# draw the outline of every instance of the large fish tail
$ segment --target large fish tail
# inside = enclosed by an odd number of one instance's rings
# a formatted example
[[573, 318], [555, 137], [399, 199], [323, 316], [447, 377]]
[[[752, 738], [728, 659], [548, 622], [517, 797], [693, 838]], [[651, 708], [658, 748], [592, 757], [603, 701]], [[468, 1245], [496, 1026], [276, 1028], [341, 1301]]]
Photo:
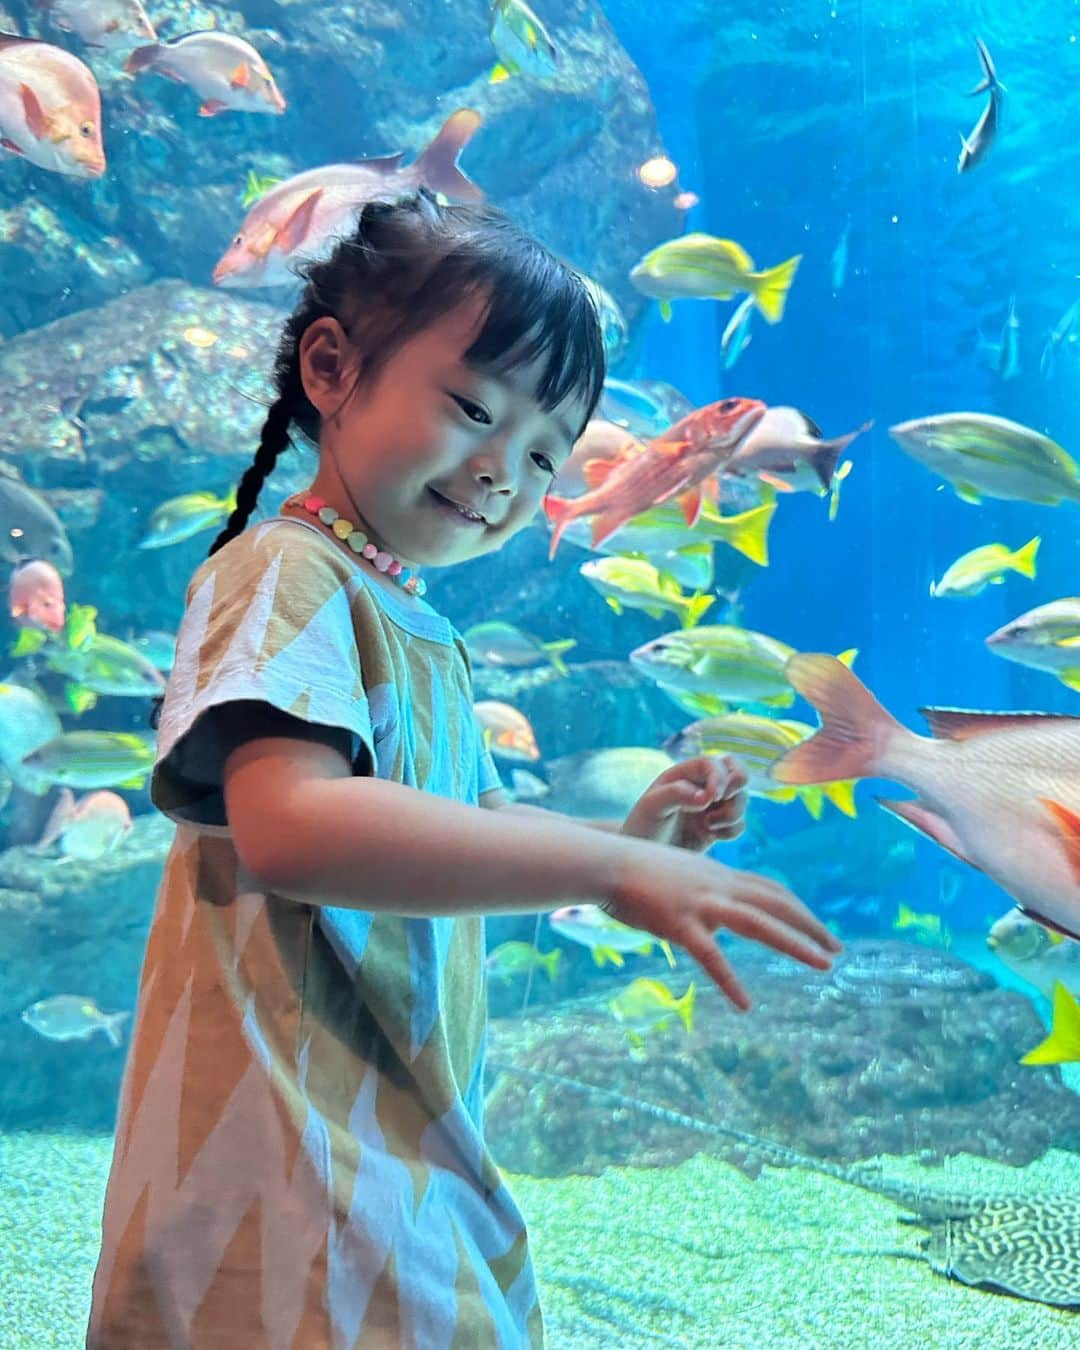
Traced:
[[776, 508], [775, 499], [760, 506], [725, 519], [730, 529], [722, 535], [724, 542], [760, 566], [769, 566], [768, 533]]
[[773, 268], [757, 273], [751, 273], [748, 279], [753, 283], [752, 293], [756, 306], [771, 325], [779, 322], [783, 316], [788, 293], [801, 260], [802, 255], [796, 255], [783, 263]]
[[796, 653], [787, 661], [786, 676], [792, 687], [817, 709], [822, 718], [822, 727], [811, 737], [789, 751], [772, 766], [772, 777], [778, 782], [799, 785], [874, 776], [887, 742], [896, 732], [906, 732], [853, 673], [836, 657], [817, 653]]
[[483, 121], [481, 114], [471, 109], [458, 109], [447, 120], [439, 132], [411, 167], [420, 182], [432, 190], [457, 200], [478, 202], [484, 200], [484, 192], [457, 167], [457, 159]]
[[578, 515], [577, 499], [546, 496], [543, 501], [543, 508], [546, 516], [554, 525], [549, 548], [549, 560], [554, 558], [561, 537], [567, 527]]

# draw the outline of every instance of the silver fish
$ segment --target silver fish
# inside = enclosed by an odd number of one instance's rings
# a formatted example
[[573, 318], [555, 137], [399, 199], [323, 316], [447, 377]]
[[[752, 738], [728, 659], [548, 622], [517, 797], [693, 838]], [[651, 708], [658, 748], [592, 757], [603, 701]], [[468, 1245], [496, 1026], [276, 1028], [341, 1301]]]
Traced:
[[66, 531], [58, 516], [43, 495], [16, 477], [0, 472], [0, 558], [11, 565], [23, 559], [38, 558], [50, 562], [62, 575], [69, 576], [73, 569], [73, 554]]
[[88, 1039], [95, 1031], [102, 1030], [114, 1047], [121, 1045], [120, 1026], [131, 1014], [127, 1011], [106, 1014], [101, 1011], [93, 1000], [79, 995], [58, 995], [38, 1002], [23, 1010], [21, 1020], [43, 1037], [56, 1041], [65, 1041], [73, 1039]]
[[1071, 335], [1080, 311], [1080, 301], [1074, 301], [1048, 335], [1040, 360], [1040, 374], [1048, 380], [1052, 377], [1056, 364], [1056, 359], [1061, 346]]
[[1001, 379], [1008, 380], [1016, 377], [1020, 374], [1019, 359], [1019, 323], [1015, 306], [1015, 296], [1010, 296], [1008, 315], [1002, 331], [999, 347], [997, 368]]
[[958, 173], [963, 173], [975, 167], [987, 154], [997, 133], [1000, 117], [1001, 94], [1006, 92], [1005, 86], [998, 81], [994, 64], [986, 46], [981, 39], [975, 38], [984, 73], [982, 79], [971, 92], [972, 96], [984, 91], [989, 91], [988, 101], [970, 136], [965, 138], [961, 132], [961, 150], [958, 162]]

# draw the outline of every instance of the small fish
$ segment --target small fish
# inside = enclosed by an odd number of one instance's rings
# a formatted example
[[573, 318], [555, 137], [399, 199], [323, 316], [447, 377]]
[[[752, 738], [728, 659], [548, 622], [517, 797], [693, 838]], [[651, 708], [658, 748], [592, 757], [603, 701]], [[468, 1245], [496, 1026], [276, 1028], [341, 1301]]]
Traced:
[[668, 753], [652, 747], [634, 746], [619, 746], [574, 753], [549, 761], [545, 766], [550, 785], [544, 807], [580, 818], [622, 821], [645, 790], [676, 762]]
[[623, 1027], [636, 1058], [644, 1058], [645, 1035], [661, 1030], [676, 1018], [680, 1020], [689, 1034], [693, 1029], [693, 1011], [697, 988], [692, 981], [682, 997], [676, 997], [673, 992], [663, 981], [639, 977], [607, 1003], [613, 1016]]
[[534, 944], [520, 941], [507, 941], [495, 948], [486, 958], [485, 967], [490, 978], [498, 979], [504, 984], [509, 984], [516, 977], [529, 974], [533, 970], [544, 969], [551, 981], [555, 980], [562, 955], [561, 949], [556, 948], [543, 955]]
[[924, 709], [934, 737], [918, 736], [895, 720], [853, 673], [829, 655], [801, 653], [789, 659], [786, 672], [792, 685], [824, 718], [821, 730], [780, 759], [771, 771], [776, 781], [793, 785], [872, 776], [894, 780], [919, 794], [905, 801], [879, 799], [881, 805], [1001, 886], [1030, 917], [1068, 937], [1080, 937], [1080, 717], [1037, 713], [989, 712], [936, 708]]
[[988, 948], [1013, 972], [1036, 987], [1048, 998], [1052, 995], [1054, 982], [1059, 980], [1074, 993], [1080, 993], [1080, 943], [1070, 941], [1027, 916], [1019, 908], [1013, 908], [995, 922], [989, 932], [986, 940]]
[[61, 734], [62, 727], [55, 711], [38, 692], [15, 683], [0, 683], [0, 761], [18, 785], [27, 790], [34, 790], [21, 773], [21, 762], [34, 751]]
[[731, 369], [752, 340], [750, 329], [750, 323], [754, 300], [753, 295], [748, 295], [734, 310], [724, 330], [721, 340], [722, 364], [724, 369]]
[[715, 596], [705, 595], [686, 596], [675, 580], [664, 578], [653, 565], [645, 560], [614, 556], [586, 561], [579, 569], [581, 576], [599, 592], [618, 616], [622, 614], [624, 607], [639, 609], [656, 619], [662, 619], [666, 611], [674, 613], [685, 627], [694, 627], [715, 601]]
[[580, 904], [559, 908], [548, 916], [548, 923], [557, 934], [589, 949], [596, 965], [602, 967], [606, 962], [622, 968], [625, 954], [651, 955], [654, 947], [659, 946], [670, 967], [674, 968], [675, 960], [670, 944], [648, 932], [635, 929], [616, 920], [599, 906], [591, 904]]
[[579, 272], [580, 277], [594, 302], [600, 320], [606, 357], [609, 365], [618, 361], [629, 339], [629, 328], [623, 311], [609, 291], [589, 276]]
[[94, 606], [71, 606], [65, 628], [64, 640], [44, 648], [43, 653], [47, 667], [65, 675], [71, 683], [67, 690], [69, 705], [78, 713], [94, 705], [98, 694], [133, 697], [146, 697], [161, 694], [166, 682], [158, 669], [129, 644], [96, 631]]
[[470, 659], [476, 664], [489, 667], [521, 669], [538, 666], [548, 662], [562, 675], [567, 675], [568, 671], [562, 655], [576, 646], [576, 638], [545, 641], [510, 623], [503, 621], [488, 621], [470, 627], [462, 634]]
[[253, 170], [249, 170], [247, 177], [245, 189], [241, 201], [241, 206], [246, 209], [258, 201], [283, 180], [273, 176], [259, 176]]
[[137, 546], [142, 549], [161, 548], [186, 540], [203, 531], [221, 526], [236, 507], [236, 493], [234, 488], [226, 497], [218, 497], [207, 491], [189, 493], [170, 499], [156, 507], [149, 518], [144, 536]]
[[541, 757], [534, 731], [528, 719], [518, 710], [505, 703], [487, 700], [474, 703], [474, 710], [481, 729], [485, 745], [492, 755], [511, 761], [522, 762], [537, 762]]
[[998, 360], [997, 367], [998, 373], [1003, 380], [1015, 379], [1020, 374], [1019, 355], [1019, 332], [1020, 326], [1015, 306], [1015, 296], [1011, 296], [1007, 318], [1001, 334], [998, 350]]
[[831, 282], [834, 293], [841, 290], [846, 280], [851, 223], [848, 219], [841, 234], [831, 257]]
[[1063, 598], [1035, 608], [999, 628], [985, 639], [986, 646], [995, 654], [1023, 665], [1052, 673], [1068, 687], [1080, 693], [1080, 596]]
[[499, 83], [514, 75], [522, 75], [542, 81], [549, 80], [555, 75], [558, 56], [556, 47], [549, 33], [535, 12], [522, 0], [493, 0], [489, 18], [489, 31], [492, 44], [499, 59], [489, 75], [489, 83]]
[[63, 630], [66, 618], [66, 604], [63, 581], [53, 564], [37, 559], [17, 564], [11, 574], [8, 591], [10, 616], [18, 627], [31, 627], [53, 633]]
[[[694, 404], [672, 385], [660, 380], [622, 380], [609, 375], [604, 380], [600, 411], [602, 418], [624, 428], [633, 436], [648, 439], [663, 432], [694, 410]], [[565, 471], [565, 464], [559, 474]]]
[[821, 819], [826, 798], [847, 816], [855, 818], [854, 785], [850, 780], [810, 787], [779, 787], [770, 775], [771, 767], [786, 751], [811, 736], [816, 728], [804, 722], [737, 711], [697, 720], [664, 741], [664, 749], [679, 759], [689, 759], [699, 755], [736, 757], [746, 773], [748, 794], [784, 803], [800, 799], [814, 819]]
[[127, 1011], [104, 1014], [92, 999], [77, 995], [57, 995], [37, 1002], [21, 1012], [21, 1019], [37, 1033], [50, 1040], [65, 1041], [76, 1039], [87, 1039], [97, 1031], [103, 1032], [114, 1047], [121, 1044], [120, 1027], [131, 1014]]
[[77, 57], [58, 46], [0, 31], [0, 146], [44, 169], [81, 178], [100, 178], [107, 163], [101, 137], [101, 94], [93, 71]]
[[53, 783], [82, 790], [109, 787], [141, 788], [154, 765], [155, 747], [153, 740], [130, 733], [93, 731], [75, 731], [62, 733], [35, 749], [20, 762], [19, 771], [32, 786], [30, 790], [40, 791]]
[[671, 316], [671, 300], [701, 298], [729, 299], [738, 293], [747, 292], [767, 321], [773, 325], [782, 319], [788, 294], [802, 255], [797, 255], [774, 267], [757, 273], [752, 258], [736, 242], [703, 233], [690, 233], [663, 243], [646, 254], [630, 272], [630, 281], [643, 294], [659, 300], [661, 314], [666, 322]]
[[916, 419], [890, 427], [889, 434], [906, 453], [952, 484], [958, 497], [967, 502], [978, 505], [984, 496], [1056, 506], [1062, 499], [1080, 503], [1080, 469], [1062, 447], [1046, 436], [1022, 424], [989, 414], [961, 412]]
[[511, 770], [510, 777], [511, 781], [508, 792], [513, 801], [532, 802], [539, 801], [548, 795], [550, 790], [549, 785], [530, 771], [516, 767]]
[[87, 45], [111, 51], [129, 48], [137, 42], [157, 41], [157, 34], [140, 0], [38, 0], [39, 7], [47, 10], [51, 24], [63, 31], [76, 33]]
[[1074, 301], [1064, 313], [1058, 323], [1048, 335], [1040, 360], [1040, 374], [1047, 379], [1051, 378], [1055, 370], [1057, 355], [1063, 345], [1072, 333], [1080, 311], [1080, 301]]
[[990, 584], [1003, 584], [1008, 571], [1014, 571], [1032, 580], [1036, 574], [1036, 555], [1042, 539], [1037, 535], [1022, 547], [1014, 551], [999, 543], [988, 544], [969, 551], [956, 560], [947, 570], [940, 581], [930, 583], [930, 595], [937, 597], [969, 597], [979, 594]]
[[1000, 119], [1001, 96], [1007, 89], [998, 79], [993, 61], [984, 42], [976, 37], [976, 43], [984, 76], [971, 92], [972, 96], [984, 91], [989, 93], [988, 101], [973, 130], [966, 139], [961, 132], [961, 150], [958, 162], [958, 173], [969, 171], [985, 157], [995, 139]]
[[697, 523], [704, 495], [715, 503], [719, 492], [710, 476], [734, 453], [741, 441], [764, 415], [765, 405], [757, 400], [731, 398], [701, 407], [650, 441], [640, 453], [626, 452], [619, 459], [589, 461], [584, 470], [590, 490], [573, 500], [549, 494], [544, 500], [545, 513], [554, 524], [549, 553], [553, 558], [566, 525], [580, 516], [593, 516], [591, 543], [594, 548], [635, 515], [674, 496], [679, 500], [688, 526]]
[[35, 847], [43, 851], [58, 839], [65, 859], [95, 860], [113, 850], [132, 828], [131, 811], [123, 798], [109, 790], [99, 790], [86, 795], [77, 802], [70, 788], [63, 788], [58, 801]]
[[[794, 648], [766, 634], [731, 625], [714, 625], [664, 634], [630, 652], [630, 665], [665, 689], [692, 696], [697, 709], [708, 716], [726, 713], [725, 702], [759, 702], [786, 709], [794, 702], [795, 695], [785, 672]], [[845, 652], [841, 659], [848, 663], [855, 659], [855, 649]]]
[[948, 948], [952, 945], [952, 934], [940, 915], [933, 913], [917, 913], [901, 901], [898, 908], [898, 912], [892, 924], [893, 931], [901, 933], [927, 945]]
[[56, 513], [43, 495], [14, 476], [0, 472], [0, 559], [11, 564], [35, 558], [49, 562], [65, 577], [72, 573], [74, 561], [71, 546], [65, 529]]
[[208, 117], [230, 110], [253, 113], [283, 114], [286, 104], [267, 65], [256, 49], [244, 39], [215, 30], [188, 33], [162, 42], [155, 42], [136, 48], [125, 62], [124, 71], [132, 75], [149, 70], [188, 86], [203, 99], [198, 115]]
[[228, 287], [295, 285], [296, 277], [290, 266], [298, 256], [320, 261], [328, 257], [339, 237], [353, 229], [359, 208], [371, 200], [395, 200], [425, 186], [456, 201], [482, 201], [484, 193], [457, 168], [457, 159], [482, 123], [480, 113], [460, 108], [449, 117], [437, 135], [412, 164], [402, 167], [403, 153], [358, 161], [328, 165], [294, 174], [265, 193], [248, 212], [233, 239], [213, 270], [213, 284]]
[[1019, 1060], [1020, 1064], [1056, 1064], [1080, 1062], [1080, 1002], [1059, 980], [1053, 987], [1053, 1009], [1051, 1033], [1046, 1039]]

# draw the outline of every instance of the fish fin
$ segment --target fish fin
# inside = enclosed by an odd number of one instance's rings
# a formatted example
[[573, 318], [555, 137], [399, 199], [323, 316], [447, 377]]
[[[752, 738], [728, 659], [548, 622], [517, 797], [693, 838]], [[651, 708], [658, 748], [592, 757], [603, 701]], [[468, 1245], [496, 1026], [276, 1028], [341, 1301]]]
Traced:
[[702, 501], [702, 495], [700, 487], [696, 487], [682, 494], [678, 498], [687, 526], [693, 528], [700, 517]]
[[251, 78], [251, 74], [250, 69], [246, 62], [240, 62], [230, 74], [228, 81], [231, 87], [238, 88], [245, 88], [249, 86]]
[[131, 1014], [127, 1010], [112, 1014], [108, 1014], [104, 1016], [101, 1026], [112, 1045], [118, 1047], [121, 1043], [121, 1036], [119, 1030], [123, 1023]]
[[62, 787], [56, 804], [47, 820], [41, 835], [34, 846], [38, 850], [44, 850], [61, 834], [64, 826], [70, 818], [75, 805], [75, 795], [69, 787]]
[[643, 606], [642, 609], [648, 616], [658, 621], [663, 619], [665, 615], [664, 609], [658, 606]]
[[661, 299], [658, 304], [661, 317], [664, 322], [670, 322], [672, 315], [672, 309], [671, 302], [666, 299]]
[[555, 948], [550, 952], [539, 957], [538, 963], [544, 966], [550, 980], [555, 980], [557, 976], [560, 959], [562, 954], [560, 948]]
[[489, 84], [496, 84], [504, 82], [511, 76], [511, 72], [505, 64], [499, 62], [494, 65], [489, 73], [488, 80]]
[[986, 734], [1044, 725], [1049, 720], [1077, 721], [1077, 715], [1054, 713], [1022, 712], [987, 712], [931, 707], [925, 707], [918, 709], [929, 723], [932, 734], [936, 739], [967, 740]]
[[27, 125], [34, 137], [39, 140], [45, 138], [48, 133], [48, 122], [45, 112], [37, 95], [31, 87], [24, 82], [19, 84], [19, 92]]
[[576, 639], [563, 639], [541, 644], [547, 655], [549, 660], [558, 673], [564, 676], [568, 675], [568, 669], [562, 658], [562, 653], [570, 650], [577, 645]]
[[1034, 578], [1036, 574], [1036, 555], [1041, 542], [1041, 537], [1036, 536], [1012, 555], [1010, 565], [1015, 571], [1028, 578]]
[[768, 533], [776, 508], [775, 499], [763, 505], [731, 517], [726, 518], [732, 532], [725, 537], [725, 542], [758, 565], [765, 567], [769, 566], [768, 545]]
[[974, 96], [985, 91], [994, 91], [1007, 92], [998, 79], [994, 63], [986, 45], [979, 37], [974, 37], [983, 70], [983, 76], [975, 87], [969, 91], [969, 96]]
[[658, 943], [665, 957], [670, 968], [675, 968], [676, 962], [669, 942], [665, 939], [659, 939]]
[[855, 784], [853, 780], [839, 780], [832, 783], [822, 785], [822, 790], [825, 797], [844, 814], [851, 818], [857, 818], [857, 809], [855, 803], [854, 792]]
[[1059, 680], [1068, 687], [1079, 692], [1080, 692], [1080, 669], [1071, 669], [1057, 672]]
[[484, 121], [481, 113], [471, 108], [459, 108], [448, 117], [437, 134], [412, 165], [409, 172], [431, 190], [442, 193], [449, 198], [467, 202], [482, 202], [486, 196], [483, 190], [465, 175], [458, 166], [457, 160]]
[[797, 795], [812, 818], [816, 821], [821, 819], [824, 809], [824, 794], [819, 787], [812, 785], [806, 785], [795, 790]]
[[96, 692], [81, 684], [70, 682], [65, 685], [65, 697], [68, 705], [75, 714], [79, 715], [93, 708], [99, 700]]
[[787, 493], [793, 493], [795, 490], [793, 486], [784, 479], [765, 470], [757, 472], [759, 480], [767, 484], [777, 490]]
[[30, 627], [25, 627], [20, 630], [18, 637], [10, 650], [10, 655], [14, 660], [34, 653], [46, 644], [48, 637], [43, 631]]
[[199, 117], [211, 117], [219, 114], [228, 109], [228, 105], [224, 101], [217, 99], [207, 99], [200, 107], [198, 111]]
[[693, 1011], [696, 995], [696, 985], [692, 980], [685, 994], [674, 1002], [673, 1007], [682, 1021], [687, 1031], [692, 1033], [693, 1027]]
[[791, 686], [818, 710], [824, 722], [814, 735], [790, 750], [772, 766], [771, 775], [775, 782], [797, 785], [831, 782], [841, 779], [857, 779], [872, 776], [885, 745], [896, 736], [911, 735], [838, 658], [818, 653], [796, 653], [788, 659], [785, 670]]
[[1076, 880], [1080, 883], [1080, 813], [1063, 804], [1048, 798], [1040, 797], [1039, 801], [1051, 817], [1057, 829], [1071, 869]]
[[977, 489], [972, 485], [968, 483], [957, 482], [953, 484], [956, 495], [965, 502], [975, 505], [981, 504], [982, 499]]
[[750, 273], [746, 279], [752, 283], [751, 290], [756, 306], [771, 325], [782, 320], [788, 293], [803, 255], [796, 255], [781, 264], [758, 273]]
[[125, 73], [133, 75], [153, 64], [157, 56], [161, 43], [151, 43], [134, 49], [126, 60], [123, 68]]
[[289, 254], [301, 246], [310, 231], [313, 214], [323, 195], [323, 188], [319, 187], [304, 195], [278, 228], [274, 236], [274, 244], [283, 254]]
[[600, 945], [592, 949], [594, 961], [599, 966], [603, 966], [607, 960], [618, 967], [622, 967], [626, 963], [621, 953], [613, 948]]
[[682, 627], [687, 628], [694, 628], [714, 602], [716, 597], [711, 595], [700, 594], [689, 598], [687, 606], [682, 619]]
[[605, 601], [617, 616], [621, 616], [624, 611], [621, 603], [615, 596], [606, 596]]
[[1069, 938], [1075, 940], [1080, 940], [1080, 931], [1071, 931], [1063, 927], [1054, 920], [1050, 919], [1038, 912], [1033, 910], [1026, 906], [1019, 906], [1025, 914], [1050, 931], [1052, 936], [1059, 942], [1064, 938]]
[[588, 489], [592, 490], [604, 483], [616, 465], [616, 461], [609, 459], [594, 458], [587, 461], [582, 468], [582, 475]]
[[126, 780], [116, 786], [129, 789], [140, 789], [145, 785], [146, 779], [146, 775], [141, 776]]
[[978, 864], [968, 856], [950, 824], [918, 798], [909, 800], [890, 800], [878, 797], [878, 801], [881, 806], [936, 842], [959, 859], [977, 868]]
[[22, 148], [5, 136], [0, 137], [0, 146], [14, 153], [25, 156], [25, 152]]
[[554, 558], [561, 537], [566, 528], [578, 516], [575, 499], [564, 498], [548, 495], [543, 500], [543, 508], [546, 516], [554, 525], [549, 548], [549, 560]]
[[1077, 999], [1060, 980], [1055, 980], [1053, 988], [1053, 1003], [1052, 1028], [1049, 1036], [1020, 1059], [1021, 1064], [1052, 1064], [1080, 1061], [1080, 1004]]
[[724, 716], [729, 710], [728, 704], [716, 696], [698, 693], [679, 692], [676, 702], [686, 710], [704, 717]]
[[630, 517], [621, 511], [612, 510], [594, 515], [592, 524], [591, 546], [595, 549], [622, 526]]
[[850, 670], [858, 654], [858, 649], [848, 649], [838, 654], [836, 659]]

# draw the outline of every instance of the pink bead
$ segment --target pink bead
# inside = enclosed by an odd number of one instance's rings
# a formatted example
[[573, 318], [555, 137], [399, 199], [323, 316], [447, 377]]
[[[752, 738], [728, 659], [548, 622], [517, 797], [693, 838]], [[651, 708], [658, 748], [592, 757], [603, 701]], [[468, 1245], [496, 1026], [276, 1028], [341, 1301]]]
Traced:
[[373, 560], [374, 566], [381, 572], [386, 572], [392, 562], [394, 561], [392, 555], [384, 551], [378, 551]]
[[392, 577], [395, 577], [399, 575], [403, 569], [401, 564], [398, 560], [392, 561], [387, 569], [387, 574]]
[[364, 547], [362, 551], [362, 556], [372, 561], [376, 556], [378, 551], [375, 545], [369, 542]]
[[321, 498], [314, 496], [309, 496], [304, 499], [302, 504], [304, 509], [312, 513], [316, 513], [328, 504]]

